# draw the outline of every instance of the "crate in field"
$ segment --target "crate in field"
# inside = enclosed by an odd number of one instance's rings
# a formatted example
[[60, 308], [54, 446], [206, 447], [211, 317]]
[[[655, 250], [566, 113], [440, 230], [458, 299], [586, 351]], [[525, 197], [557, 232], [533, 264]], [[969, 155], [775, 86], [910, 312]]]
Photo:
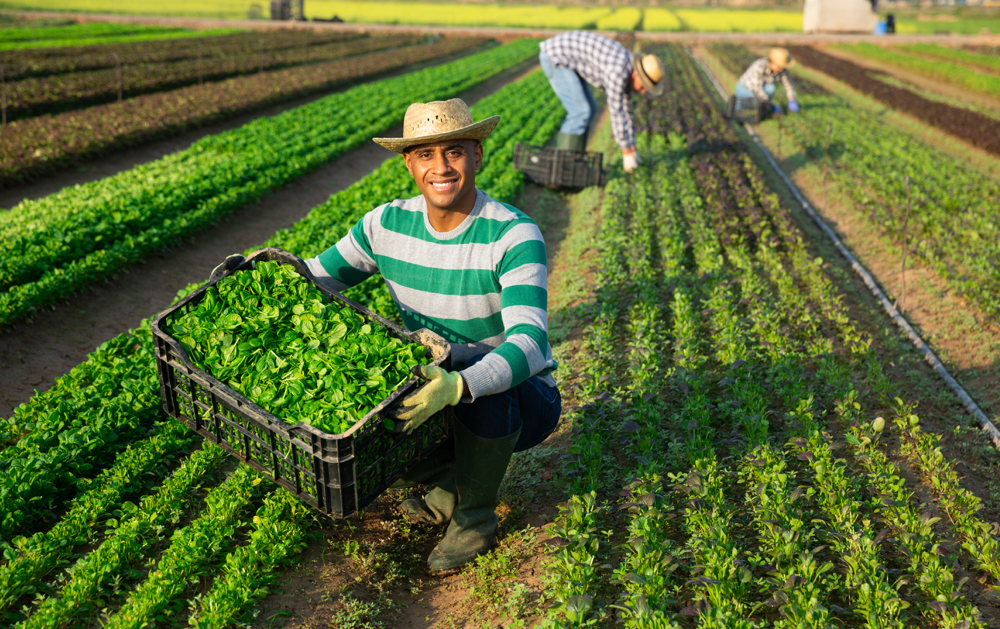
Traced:
[[418, 379], [410, 378], [344, 434], [330, 434], [305, 423], [289, 425], [191, 362], [181, 344], [164, 331], [168, 324], [197, 305], [204, 298], [207, 289], [228, 274], [252, 269], [257, 262], [272, 261], [290, 265], [332, 300], [357, 312], [370, 324], [387, 328], [390, 336], [427, 346], [433, 365], [450, 367], [450, 346], [440, 336], [426, 329], [410, 332], [318, 284], [301, 259], [278, 248], [266, 248], [251, 254], [237, 269], [222, 273], [175, 305], [159, 314], [152, 323], [157, 369], [165, 412], [260, 471], [319, 511], [333, 517], [345, 517], [368, 505], [399, 477], [450, 437], [450, 413], [438, 413], [408, 436], [385, 429], [381, 415], [419, 385]]
[[604, 184], [601, 153], [560, 149], [553, 147], [543, 147], [518, 143], [515, 148], [513, 162], [515, 168], [523, 172], [528, 179], [537, 184], [554, 187], [579, 188]]
[[725, 115], [727, 119], [734, 120], [743, 123], [757, 124], [767, 119], [771, 113], [771, 105], [767, 102], [759, 102], [755, 97], [745, 98], [740, 98], [734, 95], [729, 97], [727, 104]]

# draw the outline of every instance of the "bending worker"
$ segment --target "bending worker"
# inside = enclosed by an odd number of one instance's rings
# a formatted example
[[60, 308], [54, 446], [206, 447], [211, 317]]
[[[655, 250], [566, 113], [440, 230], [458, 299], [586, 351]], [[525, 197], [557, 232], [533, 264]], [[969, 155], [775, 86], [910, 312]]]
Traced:
[[781, 113], [781, 107], [771, 101], [777, 89], [775, 83], [779, 78], [784, 87], [788, 101], [788, 109], [794, 113], [798, 113], [800, 109], [794, 88], [786, 71], [794, 62], [789, 51], [784, 48], [771, 48], [767, 57], [761, 58], [752, 63], [736, 83], [734, 94], [740, 99], [756, 98], [759, 103], [770, 102], [774, 113]]
[[453, 440], [441, 446], [393, 487], [399, 488], [421, 484], [432, 487], [424, 499], [404, 499], [400, 508], [411, 521], [447, 525], [446, 535], [428, 557], [431, 574], [451, 574], [492, 546], [498, 530], [498, 490], [513, 452], [529, 449], [544, 441], [558, 424], [562, 401], [551, 372], [556, 368], [547, 336], [547, 275], [545, 242], [536, 224], [516, 208], [494, 200], [476, 187], [476, 174], [485, 156], [482, 143], [499, 123], [498, 115], [474, 124], [467, 106], [460, 98], [443, 102], [413, 103], [405, 112], [403, 138], [375, 138], [377, 143], [401, 155], [421, 194], [413, 198], [390, 200], [364, 215], [340, 241], [306, 264], [322, 284], [339, 292], [380, 272], [408, 329], [430, 328], [451, 343], [452, 372], [430, 365], [413, 369], [427, 383], [400, 403], [397, 428], [410, 434], [434, 414], [454, 406]]
[[663, 66], [659, 59], [652, 53], [639, 58], [616, 41], [587, 31], [568, 31], [540, 43], [539, 62], [554, 91], [568, 113], [557, 138], [557, 147], [572, 150], [585, 150], [587, 131], [598, 107], [588, 85], [605, 90], [614, 138], [623, 152], [623, 167], [628, 172], [635, 170], [641, 162], [635, 146], [635, 132], [631, 101], [631, 93], [658, 95], [662, 93]]

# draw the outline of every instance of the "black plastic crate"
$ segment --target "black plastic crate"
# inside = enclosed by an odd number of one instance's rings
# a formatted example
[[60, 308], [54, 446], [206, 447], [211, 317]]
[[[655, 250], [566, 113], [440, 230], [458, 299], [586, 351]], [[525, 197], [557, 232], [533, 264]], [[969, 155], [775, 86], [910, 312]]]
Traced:
[[546, 186], [570, 188], [580, 188], [605, 184], [602, 168], [602, 153], [566, 150], [553, 147], [543, 147], [518, 143], [515, 148], [513, 162], [515, 168], [525, 173], [526, 177], [535, 183]]
[[352, 308], [372, 324], [388, 328], [391, 336], [428, 346], [433, 365], [450, 368], [450, 344], [426, 328], [412, 333], [318, 284], [301, 259], [278, 248], [268, 248], [253, 253], [236, 269], [222, 273], [175, 305], [159, 314], [152, 323], [161, 394], [166, 412], [264, 474], [319, 511], [335, 517], [345, 517], [368, 505], [399, 477], [443, 443], [451, 434], [451, 412], [442, 412], [429, 419], [409, 436], [387, 430], [381, 421], [383, 413], [419, 385], [417, 377], [411, 378], [344, 434], [331, 435], [303, 422], [290, 426], [192, 363], [179, 342], [164, 332], [163, 325], [186, 312], [202, 300], [207, 289], [228, 274], [250, 269], [259, 261], [274, 261], [292, 266], [331, 299]]
[[739, 98], [734, 95], [728, 98], [726, 112], [726, 118], [745, 123], [757, 124], [769, 118], [771, 114], [771, 106], [769, 102], [760, 102], [755, 98]]

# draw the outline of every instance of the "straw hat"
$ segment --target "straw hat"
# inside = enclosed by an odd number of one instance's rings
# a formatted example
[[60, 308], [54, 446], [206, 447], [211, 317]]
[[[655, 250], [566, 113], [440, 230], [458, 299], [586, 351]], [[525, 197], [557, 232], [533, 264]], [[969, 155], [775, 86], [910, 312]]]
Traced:
[[632, 66], [637, 75], [649, 94], [656, 96], [662, 95], [663, 86], [660, 82], [664, 75], [663, 66], [659, 58], [653, 54], [648, 54], [639, 59], [638, 55], [632, 55]]
[[453, 139], [470, 139], [482, 142], [490, 135], [500, 120], [499, 116], [493, 116], [474, 124], [468, 105], [463, 100], [455, 98], [445, 101], [435, 101], [427, 103], [414, 103], [409, 106], [404, 117], [403, 138], [373, 138], [374, 142], [396, 153], [402, 153], [410, 147]]
[[768, 58], [771, 62], [783, 69], [790, 67], [795, 64], [792, 55], [786, 48], [777, 47], [769, 49]]

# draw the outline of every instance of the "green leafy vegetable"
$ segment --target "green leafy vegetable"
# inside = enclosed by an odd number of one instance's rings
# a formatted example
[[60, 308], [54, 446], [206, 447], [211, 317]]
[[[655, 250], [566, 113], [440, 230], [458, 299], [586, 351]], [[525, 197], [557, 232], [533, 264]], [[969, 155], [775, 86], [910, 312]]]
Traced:
[[287, 423], [305, 422], [333, 435], [346, 431], [408, 379], [414, 366], [428, 363], [425, 347], [389, 336], [387, 329], [370, 323], [352, 309], [333, 302], [292, 267], [274, 262], [259, 262], [254, 269], [227, 276], [208, 289], [201, 303], [172, 323], [167, 331], [180, 341], [193, 362]]

